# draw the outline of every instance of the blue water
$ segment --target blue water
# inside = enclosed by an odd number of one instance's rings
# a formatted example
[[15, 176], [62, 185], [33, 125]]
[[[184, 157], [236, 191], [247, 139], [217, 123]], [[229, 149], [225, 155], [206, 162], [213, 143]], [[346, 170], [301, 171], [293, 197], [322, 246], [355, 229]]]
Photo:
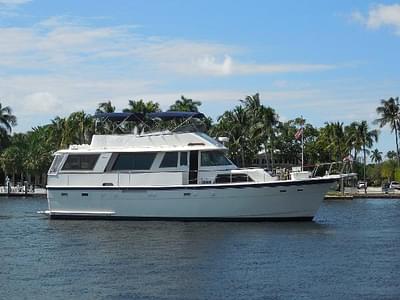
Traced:
[[49, 220], [35, 213], [46, 208], [46, 199], [0, 198], [0, 299], [400, 299], [400, 200], [364, 200], [324, 202], [314, 222], [264, 223], [164, 222]]

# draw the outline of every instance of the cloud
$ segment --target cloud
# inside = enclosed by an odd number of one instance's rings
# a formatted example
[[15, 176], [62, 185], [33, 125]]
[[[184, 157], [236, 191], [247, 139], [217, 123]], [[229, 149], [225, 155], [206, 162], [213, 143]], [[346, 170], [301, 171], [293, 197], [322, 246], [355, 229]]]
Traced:
[[14, 6], [23, 4], [33, 1], [31, 0], [0, 0], [0, 7], [1, 5], [10, 6]]
[[[197, 68], [199, 73], [210, 75], [241, 75], [264, 74], [289, 73], [325, 71], [336, 68], [336, 66], [327, 64], [265, 64], [243, 63], [238, 62], [233, 60], [232, 56], [225, 55], [223, 61], [222, 59], [219, 63], [216, 57], [212, 56], [206, 56], [198, 60], [196, 65], [195, 63], [190, 70], [192, 71]], [[187, 68], [182, 68], [182, 70], [187, 71]]]
[[110, 100], [116, 105], [119, 110], [127, 106], [128, 100], [136, 97], [137, 94], [145, 92], [157, 87], [157, 83], [153, 81], [149, 81], [134, 79], [92, 79], [77, 77], [75, 78], [62, 76], [32, 75], [20, 75], [18, 76], [9, 76], [5, 78], [0, 77], [0, 100], [3, 105], [7, 105], [12, 108], [14, 113], [18, 118], [18, 125], [16, 129], [19, 131], [25, 131], [36, 125], [47, 123], [52, 118], [58, 115], [65, 116], [74, 111], [84, 110], [88, 113], [93, 113], [96, 108], [98, 103]]
[[[201, 78], [218, 77], [250, 76], [254, 74], [266, 74], [300, 72], [317, 72], [331, 70], [334, 66], [326, 64], [312, 64], [292, 63], [282, 64], [248, 63], [244, 60], [251, 54], [248, 49], [240, 46], [207, 41], [146, 36], [139, 34], [136, 26], [92, 26], [84, 20], [61, 17], [52, 17], [27, 27], [17, 26], [0, 27], [0, 98], [4, 105], [10, 105], [19, 119], [18, 131], [28, 130], [31, 126], [45, 123], [57, 115], [65, 116], [74, 111], [83, 110], [92, 114], [99, 103], [110, 99], [119, 111], [126, 106], [128, 99], [143, 99], [157, 101], [165, 109], [183, 94], [202, 101], [210, 107], [215, 103], [236, 105], [236, 100], [252, 92], [244, 90], [228, 90], [194, 88], [188, 89], [187, 84], [192, 79], [192, 86], [202, 85]], [[271, 91], [265, 95], [274, 99], [286, 99], [289, 92]], [[180, 82], [180, 88], [170, 87], [174, 81]], [[302, 92], [296, 91], [296, 95]]]
[[394, 28], [396, 34], [400, 36], [400, 4], [395, 4], [389, 5], [379, 4], [374, 6], [370, 9], [366, 15], [364, 15], [358, 11], [353, 12], [351, 16], [353, 20], [354, 20], [364, 25], [370, 29], [378, 29], [386, 26]]
[[62, 103], [61, 102], [57, 97], [48, 92], [35, 92], [24, 97], [24, 108], [31, 114], [40, 113], [51, 113], [57, 110]]
[[0, 66], [16, 69], [27, 70], [39, 70], [43, 72], [73, 72], [83, 69], [97, 73], [134, 69], [141, 72], [188, 76], [228, 76], [260, 74], [304, 72], [316, 72], [330, 70], [336, 66], [324, 64], [304, 64], [300, 63], [286, 64], [266, 64], [241, 62], [238, 58], [245, 56], [247, 50], [242, 47], [214, 42], [174, 39], [167, 39], [153, 36], [147, 37], [139, 34], [134, 30], [136, 26], [90, 26], [78, 21], [60, 17], [53, 17], [42, 21], [30, 27], [0, 27], [0, 54], [2, 58]]
[[224, 60], [220, 63], [217, 62], [215, 57], [211, 56], [206, 56], [198, 60], [197, 64], [200, 69], [206, 73], [216, 75], [228, 75], [232, 74], [233, 70], [233, 62], [231, 57], [227, 55], [225, 55]]

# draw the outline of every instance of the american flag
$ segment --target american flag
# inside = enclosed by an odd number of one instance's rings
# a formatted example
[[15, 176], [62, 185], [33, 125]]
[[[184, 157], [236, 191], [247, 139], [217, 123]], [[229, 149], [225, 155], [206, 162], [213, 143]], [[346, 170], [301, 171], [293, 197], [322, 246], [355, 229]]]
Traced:
[[303, 133], [303, 128], [300, 128], [295, 134], [294, 136], [296, 140], [300, 139]]

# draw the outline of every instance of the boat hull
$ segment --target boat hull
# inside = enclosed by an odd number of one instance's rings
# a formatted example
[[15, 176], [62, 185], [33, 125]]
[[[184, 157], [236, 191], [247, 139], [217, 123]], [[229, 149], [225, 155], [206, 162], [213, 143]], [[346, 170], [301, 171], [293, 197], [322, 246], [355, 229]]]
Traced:
[[284, 181], [280, 182], [206, 185], [132, 187], [48, 187], [48, 203], [49, 207], [47, 213], [51, 218], [81, 218], [88, 219], [92, 218], [111, 219], [135, 219], [158, 220], [162, 219], [181, 220], [225, 220], [230, 221], [291, 220], [311, 220], [315, 215], [323, 200], [325, 194], [335, 180], [330, 178], [328, 179], [313, 179], [302, 181]]

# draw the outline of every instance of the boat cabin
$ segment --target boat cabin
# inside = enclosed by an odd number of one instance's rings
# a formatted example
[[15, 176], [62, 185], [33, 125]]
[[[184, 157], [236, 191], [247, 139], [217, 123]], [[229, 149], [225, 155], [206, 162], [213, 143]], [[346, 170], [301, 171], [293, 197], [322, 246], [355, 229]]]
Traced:
[[94, 135], [90, 145], [71, 145], [69, 149], [56, 152], [54, 160], [49, 170], [48, 185], [109, 186], [137, 186], [207, 184], [214, 184], [232, 182], [245, 182], [264, 181], [267, 175], [262, 169], [252, 169], [240, 170], [225, 155], [227, 150], [223, 145], [201, 132], [179, 133], [164, 132], [139, 135]]

